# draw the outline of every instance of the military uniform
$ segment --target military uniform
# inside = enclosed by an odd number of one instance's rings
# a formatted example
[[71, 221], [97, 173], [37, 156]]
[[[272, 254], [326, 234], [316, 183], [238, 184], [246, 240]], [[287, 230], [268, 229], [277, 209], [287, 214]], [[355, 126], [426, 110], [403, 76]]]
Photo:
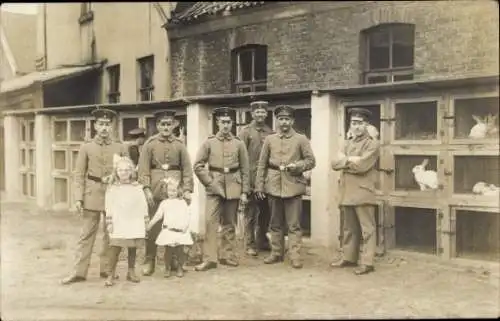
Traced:
[[[163, 199], [160, 194], [161, 180], [167, 177], [171, 177], [180, 182], [180, 186], [184, 192], [188, 191], [192, 193], [193, 189], [193, 174], [189, 155], [186, 147], [183, 142], [172, 134], [168, 138], [158, 134], [151, 138], [144, 144], [140, 155], [138, 169], [139, 182], [146, 188], [151, 189], [154, 197], [155, 205], [149, 212], [150, 219], [153, 217], [159, 204]], [[146, 242], [146, 251], [145, 264], [151, 264], [150, 273], [144, 273], [147, 275], [151, 274], [154, 270], [157, 248], [155, 241], [162, 228], [162, 223], [158, 221], [149, 232]], [[176, 113], [162, 111], [155, 114], [156, 118], [165, 117], [174, 117]]]
[[[92, 141], [82, 144], [77, 157], [75, 169], [75, 200], [83, 202], [83, 225], [81, 230], [77, 248], [77, 256], [74, 268], [73, 278], [85, 279], [87, 275], [93, 249], [102, 213], [104, 212], [104, 201], [106, 186], [102, 179], [113, 173], [113, 155], [128, 156], [127, 146], [119, 142], [114, 141], [109, 137], [104, 139], [99, 136], [95, 136]], [[100, 255], [100, 267], [101, 275], [105, 274], [108, 269], [108, 259], [107, 255], [109, 246], [109, 236], [104, 224], [103, 232], [102, 247]], [[93, 113], [98, 118], [110, 118], [115, 116], [114, 112], [104, 109], [100, 109]], [[72, 281], [71, 277], [66, 281]]]
[[[143, 145], [138, 145], [138, 144], [134, 142], [134, 143], [129, 145], [129, 153], [130, 157], [136, 167], [138, 165], [140, 153]], [[137, 139], [141, 137], [145, 137], [145, 129], [143, 128], [136, 128], [130, 131], [129, 130], [129, 134], [132, 139]]]
[[[269, 225], [270, 215], [269, 206], [267, 200], [258, 200], [255, 195], [251, 195], [248, 205], [245, 209], [245, 220], [244, 224], [245, 228], [245, 247], [252, 250], [261, 249], [265, 249], [270, 245], [266, 235]], [[251, 191], [253, 191], [255, 184], [255, 180], [260, 153], [263, 145], [264, 139], [269, 135], [275, 132], [265, 124], [259, 127], [255, 120], [241, 130], [238, 136], [244, 143], [248, 152], [250, 167], [249, 182]], [[263, 101], [256, 101], [250, 105], [252, 110], [259, 108], [267, 110], [268, 103]], [[257, 254], [254, 251], [253, 255]]]
[[[272, 263], [282, 260], [284, 256], [284, 240], [285, 224], [288, 224], [289, 253], [292, 264], [297, 263], [300, 258], [300, 252], [302, 240], [302, 232], [300, 222], [302, 211], [302, 196], [306, 191], [307, 180], [301, 174], [315, 167], [315, 159], [309, 141], [306, 136], [297, 133], [291, 128], [288, 133], [278, 133], [270, 135], [264, 141], [258, 164], [255, 187], [255, 192], [263, 192], [268, 195], [271, 212], [270, 228], [271, 240], [271, 256], [264, 262]], [[293, 117], [293, 108], [286, 106], [276, 108], [275, 113], [276, 117], [285, 116]], [[292, 171], [286, 169], [286, 165], [292, 163], [296, 164], [296, 169]]]
[[[362, 272], [373, 270], [373, 264], [376, 248], [375, 199], [375, 184], [378, 176], [375, 166], [379, 156], [379, 142], [366, 132], [361, 135], [347, 139], [343, 150], [344, 156], [332, 161], [332, 170], [341, 171], [340, 186], [340, 204], [343, 216], [344, 235], [343, 240], [343, 260], [338, 264], [332, 264], [332, 266], [341, 266], [356, 265], [358, 260], [360, 237], [364, 242], [361, 258]], [[362, 117], [366, 117], [369, 112], [365, 110], [352, 109], [351, 113], [353, 117], [358, 114]], [[359, 157], [353, 161], [352, 157]]]
[[216, 264], [218, 258], [217, 249], [217, 229], [221, 223], [222, 231], [223, 239], [222, 243], [224, 260], [232, 260], [231, 256], [235, 237], [235, 223], [237, 210], [241, 193], [249, 193], [249, 162], [246, 147], [240, 139], [230, 133], [226, 136], [219, 131], [215, 136], [211, 136], [206, 140], [198, 151], [194, 165], [194, 172], [206, 189], [206, 233], [204, 245], [204, 261]]

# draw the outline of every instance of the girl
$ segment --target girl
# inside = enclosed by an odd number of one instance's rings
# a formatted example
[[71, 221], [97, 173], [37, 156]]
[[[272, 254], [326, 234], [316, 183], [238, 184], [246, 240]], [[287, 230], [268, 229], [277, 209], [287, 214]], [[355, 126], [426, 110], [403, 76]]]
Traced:
[[115, 277], [114, 277], [118, 260], [122, 247], [128, 248], [128, 267], [127, 280], [136, 283], [140, 281], [135, 272], [136, 250], [140, 243], [141, 239], [145, 239], [145, 228], [148, 218], [148, 205], [143, 191], [143, 187], [136, 181], [133, 161], [127, 157], [114, 156], [114, 171], [113, 176], [110, 180], [110, 184], [106, 191], [105, 198], [106, 226], [110, 236], [109, 265], [109, 271], [105, 286], [113, 286]]
[[167, 198], [161, 202], [156, 213], [147, 226], [148, 231], [152, 228], [154, 224], [163, 218], [163, 227], [156, 241], [157, 245], [165, 246], [164, 258], [165, 266], [164, 278], [170, 277], [172, 261], [174, 254], [177, 258], [177, 277], [183, 277], [183, 267], [185, 259], [184, 245], [192, 245], [193, 241], [189, 230], [190, 214], [189, 208], [184, 199], [182, 199], [178, 181], [172, 178], [165, 178], [162, 183], [162, 189], [166, 188]]

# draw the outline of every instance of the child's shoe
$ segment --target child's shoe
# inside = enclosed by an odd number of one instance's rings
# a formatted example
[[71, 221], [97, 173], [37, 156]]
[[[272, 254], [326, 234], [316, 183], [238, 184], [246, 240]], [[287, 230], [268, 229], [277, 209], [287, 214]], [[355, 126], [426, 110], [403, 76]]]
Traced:
[[184, 275], [184, 270], [182, 266], [181, 266], [177, 268], [177, 272], [176, 275], [177, 277], [182, 278]]
[[171, 269], [169, 268], [165, 268], [164, 273], [164, 278], [169, 278], [171, 275]]
[[127, 274], [127, 280], [135, 283], [139, 283], [140, 281], [140, 280], [135, 273], [135, 269], [129, 269], [128, 273]]
[[104, 284], [106, 287], [110, 287], [114, 285], [115, 284], [114, 279], [115, 279], [113, 275], [109, 275], [106, 280]]

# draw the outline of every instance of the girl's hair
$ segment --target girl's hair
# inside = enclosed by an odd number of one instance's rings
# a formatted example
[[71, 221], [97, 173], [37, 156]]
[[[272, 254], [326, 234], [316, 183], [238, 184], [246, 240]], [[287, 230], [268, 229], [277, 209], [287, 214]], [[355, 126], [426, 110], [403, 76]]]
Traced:
[[178, 192], [177, 196], [179, 197], [182, 196], [182, 189], [180, 185], [180, 181], [176, 179], [171, 177], [166, 177], [168, 178], [163, 179], [161, 183], [160, 184], [160, 191], [159, 191], [161, 199], [165, 199], [168, 198], [168, 187], [170, 186], [174, 186], [177, 188]]
[[113, 175], [112, 179], [113, 183], [119, 183], [119, 179], [117, 173], [118, 166], [121, 164], [126, 164], [131, 170], [131, 174], [130, 181], [132, 182], [136, 182], [137, 180], [137, 173], [135, 169], [135, 166], [132, 160], [128, 157], [124, 156], [117, 160], [115, 164], [114, 163]]

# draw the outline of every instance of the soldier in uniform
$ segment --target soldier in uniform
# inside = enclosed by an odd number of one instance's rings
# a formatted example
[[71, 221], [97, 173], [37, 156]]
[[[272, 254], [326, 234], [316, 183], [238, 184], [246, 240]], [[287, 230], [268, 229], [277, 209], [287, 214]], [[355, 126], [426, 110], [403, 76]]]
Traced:
[[263, 199], [268, 196], [271, 212], [270, 226], [271, 242], [271, 254], [264, 261], [267, 265], [283, 261], [284, 257], [284, 235], [287, 223], [288, 227], [289, 249], [289, 257], [293, 268], [302, 268], [302, 263], [300, 257], [300, 253], [302, 241], [302, 232], [300, 222], [302, 211], [302, 196], [306, 191], [307, 180], [301, 174], [315, 167], [315, 159], [309, 141], [306, 136], [295, 132], [292, 126], [294, 122], [294, 109], [289, 106], [279, 106], [274, 109], [278, 124], [278, 132], [265, 138], [259, 160], [255, 184], [255, 191], [258, 198]]
[[360, 266], [353, 272], [358, 275], [369, 273], [374, 271], [373, 263], [376, 249], [375, 198], [375, 185], [377, 177], [377, 172], [375, 166], [379, 156], [379, 142], [370, 136], [366, 128], [371, 114], [369, 110], [361, 108], [353, 108], [349, 110], [350, 120], [350, 130], [354, 136], [347, 140], [343, 150], [332, 163], [332, 170], [341, 171], [340, 190], [340, 205], [343, 216], [344, 233], [343, 238], [343, 256], [340, 261], [332, 263], [332, 267], [341, 268], [357, 265], [361, 237], [363, 243], [363, 251], [361, 255]]
[[[94, 126], [96, 133], [95, 137], [81, 146], [76, 160], [75, 177], [75, 194], [77, 211], [82, 213], [83, 223], [77, 249], [76, 260], [73, 273], [69, 276], [62, 280], [62, 284], [69, 284], [86, 280], [92, 252], [98, 230], [101, 217], [104, 213], [104, 200], [106, 185], [113, 170], [113, 155], [128, 156], [127, 146], [111, 139], [112, 121], [116, 116], [115, 112], [108, 109], [101, 108], [93, 111], [92, 115], [96, 118]], [[100, 276], [105, 279], [107, 275], [109, 236], [104, 224], [103, 232], [102, 247], [100, 255]]]
[[139, 156], [146, 139], [146, 130], [143, 128], [137, 128], [130, 130], [128, 134], [133, 140], [133, 141], [129, 146], [129, 155], [135, 166], [137, 166], [139, 161]]
[[222, 264], [230, 266], [239, 266], [233, 254], [233, 249], [235, 237], [235, 224], [239, 200], [244, 206], [247, 202], [247, 195], [249, 191], [249, 163], [247, 151], [243, 142], [230, 132], [233, 125], [234, 111], [226, 106], [214, 110], [217, 122], [218, 130], [217, 135], [208, 137], [199, 150], [194, 165], [194, 172], [206, 189], [206, 232], [204, 246], [204, 261], [195, 267], [195, 271], [205, 271], [217, 267], [218, 256], [217, 245], [217, 231], [220, 223], [222, 227], [222, 244], [224, 252], [219, 261]]
[[[159, 188], [163, 178], [171, 177], [180, 182], [184, 198], [189, 205], [191, 201], [191, 194], [193, 190], [193, 175], [190, 158], [186, 147], [182, 141], [173, 135], [173, 131], [179, 122], [175, 119], [176, 111], [160, 111], [155, 113], [156, 123], [158, 134], [151, 137], [144, 145], [140, 154], [138, 169], [139, 181], [144, 187], [148, 202], [151, 205], [149, 214], [151, 219], [153, 217], [159, 204], [162, 200]], [[154, 273], [156, 262], [157, 245], [155, 241], [162, 228], [162, 223], [160, 220], [149, 232], [146, 241], [145, 265], [143, 271], [143, 275], [148, 276]]]
[[[239, 138], [244, 142], [248, 152], [250, 165], [250, 175], [249, 177], [250, 189], [253, 190], [255, 183], [255, 178], [257, 170], [257, 165], [264, 139], [274, 132], [265, 122], [267, 116], [268, 102], [264, 101], [255, 101], [250, 104], [253, 119], [251, 123], [243, 128], [239, 134]], [[266, 234], [268, 230], [270, 215], [269, 208], [267, 200], [261, 200], [256, 197], [252, 190], [249, 198], [249, 202], [245, 212], [245, 246], [247, 255], [257, 256], [257, 250], [270, 250], [270, 245]]]

